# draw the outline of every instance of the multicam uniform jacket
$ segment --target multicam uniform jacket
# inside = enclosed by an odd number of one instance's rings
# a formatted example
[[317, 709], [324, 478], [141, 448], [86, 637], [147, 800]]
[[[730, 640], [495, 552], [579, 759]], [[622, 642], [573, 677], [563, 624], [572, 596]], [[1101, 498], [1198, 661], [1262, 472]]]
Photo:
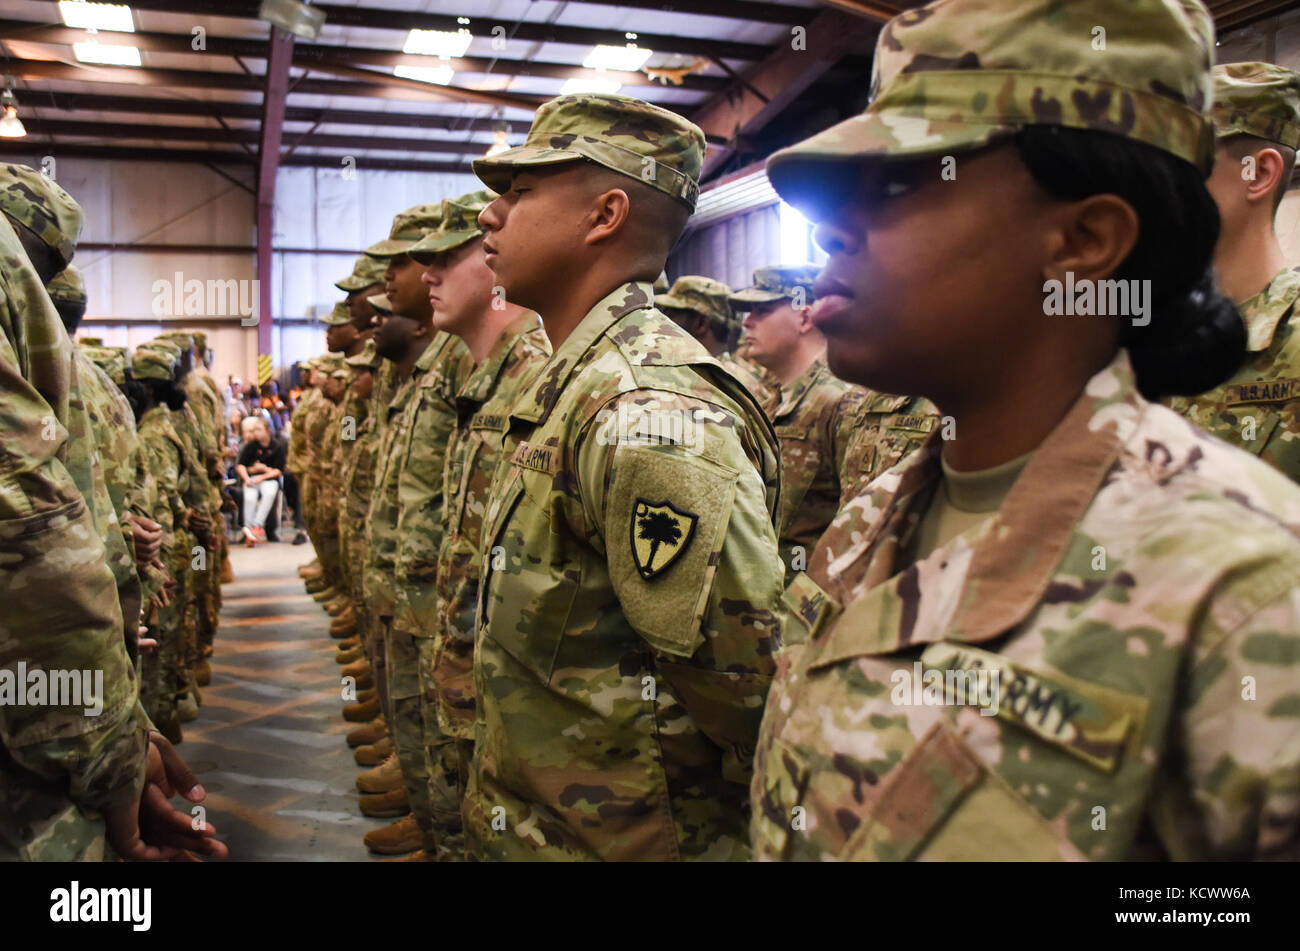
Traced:
[[1198, 397], [1170, 399], [1169, 406], [1211, 433], [1262, 458], [1295, 481], [1300, 483], [1300, 339], [1294, 323], [1295, 306], [1300, 294], [1300, 268], [1281, 271], [1263, 291], [1238, 306], [1248, 328], [1248, 356], [1244, 365], [1229, 381]]
[[784, 595], [783, 648], [764, 719], [752, 785], [754, 850], [760, 858], [798, 860], [1227, 859], [1300, 857], [1300, 693], [1300, 491], [1271, 468], [1216, 440], [1138, 394], [1124, 352], [1092, 379], [1072, 409], [1034, 454], [996, 514], [900, 572], [895, 562], [940, 482], [938, 433], [905, 463], [887, 472], [837, 516], [811, 561]]
[[59, 860], [104, 858], [103, 824], [93, 810], [133, 800], [143, 788], [148, 721], [138, 703], [138, 682], [123, 639], [123, 625], [113, 576], [106, 563], [104, 545], [83, 493], [67, 466], [69, 409], [79, 383], [67, 336], [13, 229], [0, 222], [0, 468], [0, 587], [4, 592], [0, 621], [0, 669], [18, 675], [18, 669], [102, 672], [101, 713], [87, 717], [85, 701], [64, 706], [0, 703], [0, 859]]
[[775, 437], [756, 402], [691, 338], [653, 307], [649, 282], [619, 286], [590, 311], [515, 403], [484, 522], [483, 565], [474, 674], [478, 703], [474, 757], [463, 811], [470, 853], [493, 859], [743, 859], [747, 857], [744, 811], [752, 745], [768, 681], [782, 577], [772, 520], [777, 503], [779, 459]]
[[438, 630], [436, 575], [443, 528], [444, 487], [443, 483], [447, 446], [456, 419], [455, 396], [473, 370], [473, 358], [461, 339], [439, 330], [414, 367], [415, 386], [401, 423], [402, 440], [393, 445], [397, 469], [398, 516], [394, 574], [399, 592], [394, 626], [416, 637], [434, 637]]
[[877, 476], [900, 462], [921, 445], [929, 435], [939, 429], [942, 421], [935, 406], [924, 398], [888, 395], [866, 390], [866, 397], [859, 406], [859, 414], [840, 475], [842, 490], [840, 503], [841, 507], [860, 494]]
[[511, 408], [522, 389], [528, 386], [550, 355], [550, 346], [536, 316], [531, 313], [506, 329], [484, 362], [476, 368], [456, 396], [457, 418], [449, 440], [444, 478], [444, 527], [437, 566], [438, 625], [433, 668], [439, 727], [446, 736], [472, 741], [475, 718], [473, 661], [475, 622], [482, 562], [480, 539], [490, 486], [501, 458], [502, 441]]
[[369, 503], [373, 472], [373, 452], [371, 408], [371, 398], [360, 398], [355, 387], [350, 385], [343, 400], [340, 430], [333, 472], [337, 473], [339, 489], [338, 528], [341, 562], [349, 589], [347, 593], [359, 601], [360, 591], [364, 537], [364, 520]]
[[788, 581], [806, 566], [806, 559], [838, 510], [842, 491], [840, 475], [844, 468], [847, 452], [859, 424], [858, 413], [865, 396], [864, 391], [833, 376], [824, 359], [818, 359], [798, 378], [780, 389], [770, 404], [769, 414], [781, 446], [782, 466], [781, 505], [777, 521], [780, 549]]
[[413, 375], [406, 380], [392, 381], [383, 394], [389, 397], [388, 403], [376, 402], [378, 438], [374, 455], [373, 493], [366, 523], [364, 593], [367, 607], [377, 616], [394, 616], [399, 593], [395, 583], [395, 561], [398, 541], [397, 534], [399, 508], [398, 491], [399, 462], [396, 447], [405, 444], [406, 408], [415, 389], [417, 378]]

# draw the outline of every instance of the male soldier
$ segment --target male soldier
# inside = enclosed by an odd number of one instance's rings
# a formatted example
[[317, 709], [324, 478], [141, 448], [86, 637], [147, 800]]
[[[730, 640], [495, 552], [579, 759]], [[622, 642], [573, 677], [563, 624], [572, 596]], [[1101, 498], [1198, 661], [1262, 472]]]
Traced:
[[312, 537], [329, 589], [337, 593], [328, 599], [324, 591], [312, 595], [330, 615], [336, 616], [349, 606], [339, 546], [338, 521], [340, 482], [336, 460], [342, 432], [342, 404], [352, 373], [339, 353], [330, 353], [318, 359], [318, 365], [324, 376], [321, 386], [324, 399], [309, 423], [308, 438], [315, 448], [310, 480], [314, 487], [315, 511], [314, 521], [311, 527]]
[[474, 758], [463, 812], [471, 853], [493, 859], [746, 859], [744, 788], [778, 633], [774, 617], [783, 577], [772, 520], [779, 490], [779, 449], [758, 403], [696, 341], [652, 307], [652, 284], [695, 204], [705, 139], [697, 127], [667, 110], [624, 96], [574, 95], [551, 100], [539, 109], [525, 145], [473, 163], [478, 176], [501, 195], [480, 214], [487, 260], [510, 301], [540, 313], [555, 353], [514, 405], [485, 517], [476, 670], [477, 712]]
[[[195, 803], [206, 795], [174, 751], [154, 733], [138, 701], [138, 683], [122, 636], [123, 622], [101, 534], [85, 496], [103, 489], [102, 474], [96, 484], [93, 444], [90, 468], [70, 465], [69, 424], [79, 380], [68, 338], [43, 287], [69, 263], [81, 225], [80, 209], [66, 193], [30, 167], [0, 165], [0, 353], [0, 456], [4, 459], [0, 505], [0, 584], [6, 595], [0, 615], [0, 669], [89, 670], [102, 677], [93, 705], [81, 697], [43, 706], [0, 704], [0, 860], [100, 860], [111, 855], [104, 838], [120, 857], [140, 859], [169, 858], [183, 848], [224, 855], [211, 827], [190, 833], [188, 815], [174, 812], [166, 802], [168, 782]], [[181, 834], [170, 823], [179, 816], [184, 820]], [[58, 610], [51, 610], [51, 592], [58, 592]]]
[[[421, 677], [421, 665], [432, 653], [419, 645], [435, 636], [438, 622], [436, 580], [437, 557], [442, 533], [443, 485], [446, 446], [455, 421], [454, 397], [472, 369], [472, 358], [461, 340], [433, 327], [433, 305], [423, 280], [424, 265], [410, 255], [418, 241], [391, 240], [382, 247], [368, 249], [367, 254], [389, 258], [385, 292], [395, 314], [412, 323], [411, 330], [429, 341], [412, 366], [412, 390], [397, 427], [401, 436], [391, 443], [383, 477], [378, 483], [386, 496], [396, 482], [395, 611], [386, 633], [388, 687], [394, 714], [389, 723], [412, 812], [387, 830], [376, 830], [365, 837], [369, 848], [386, 852], [423, 850], [418, 859], [435, 857], [437, 851], [437, 827], [447, 823], [447, 816], [434, 817], [430, 793], [429, 746], [440, 739], [426, 737], [426, 724], [437, 729], [430, 695], [426, 700], [427, 677]], [[434, 216], [440, 220], [444, 208], [440, 205]]]
[[338, 437], [333, 443], [334, 449], [330, 469], [335, 480], [338, 505], [333, 524], [326, 527], [333, 530], [337, 539], [340, 582], [343, 586], [339, 607], [329, 609], [335, 616], [330, 629], [332, 637], [347, 638], [357, 631], [357, 617], [353, 594], [354, 579], [347, 576], [350, 564], [346, 548], [347, 540], [342, 532], [342, 511], [346, 497], [343, 491], [342, 475], [368, 413], [369, 391], [364, 398], [353, 392], [352, 387], [355, 368], [347, 363], [350, 358], [360, 355], [374, 333], [368, 314], [363, 320], [354, 316], [348, 302], [339, 302], [325, 321], [328, 327], [326, 336], [329, 349], [344, 356], [347, 381], [339, 415]]
[[[304, 501], [307, 489], [306, 476], [310, 463], [310, 449], [306, 440], [306, 422], [311, 413], [313, 405], [320, 397], [312, 364], [313, 360], [299, 361], [298, 368], [302, 376], [302, 390], [290, 418], [290, 431], [286, 462], [287, 469], [286, 484], [292, 481], [294, 488], [292, 492], [286, 490], [286, 501], [290, 501], [295, 510], [295, 524], [299, 527], [293, 543], [305, 542], [306, 515]], [[324, 586], [319, 560], [314, 559], [306, 565], [300, 567], [298, 573], [306, 582], [309, 593]], [[314, 590], [313, 581], [318, 586]]]
[[[424, 270], [406, 251], [438, 226], [441, 204], [417, 205], [395, 216], [389, 238], [366, 249], [368, 255], [386, 260], [386, 294], [370, 302], [388, 311], [378, 323], [374, 338], [378, 355], [392, 362], [391, 386], [376, 403], [378, 436], [375, 458], [374, 491], [367, 523], [364, 594], [374, 625], [374, 647], [383, 652], [383, 712], [397, 752], [357, 780], [359, 790], [370, 795], [362, 800], [363, 813], [401, 815], [408, 803], [414, 819], [369, 833], [367, 840], [394, 853], [421, 849], [432, 829], [424, 751], [419, 682], [414, 638], [409, 630], [395, 632], [394, 625], [403, 594], [399, 567], [400, 546], [409, 541], [426, 544], [429, 540], [400, 538], [403, 468], [413, 442], [408, 428], [416, 421], [409, 408], [431, 394], [419, 392], [424, 375], [433, 371], [433, 382], [442, 387], [440, 357], [449, 338], [433, 329], [428, 298], [420, 278]], [[381, 710], [379, 701], [344, 709], [344, 717], [357, 722], [371, 719]], [[439, 481], [446, 434], [438, 445], [420, 441], [420, 449], [436, 456]]]
[[1215, 167], [1206, 184], [1220, 211], [1221, 228], [1214, 263], [1221, 289], [1237, 306], [1247, 324], [1249, 358], [1229, 381], [1198, 397], [1170, 399], [1169, 406], [1214, 434], [1261, 457], [1295, 481], [1300, 481], [1300, 339], [1292, 319], [1300, 290], [1300, 268], [1288, 268], [1275, 232], [1275, 217], [1291, 180], [1300, 141], [1300, 74], [1267, 62], [1223, 64], [1214, 68], [1215, 91], [1213, 111], [1217, 145]]
[[[344, 360], [354, 374], [344, 411], [345, 427], [349, 415], [355, 420], [355, 438], [342, 441], [345, 447], [340, 470], [340, 500], [339, 523], [340, 550], [349, 596], [355, 605], [351, 617], [339, 616], [331, 625], [331, 634], [342, 639], [336, 661], [345, 665], [344, 674], [374, 673], [365, 651], [367, 613], [364, 608], [362, 585], [365, 552], [364, 543], [365, 521], [373, 488], [374, 448], [374, 414], [371, 406], [375, 380], [374, 375], [380, 362], [372, 339], [368, 339], [361, 352]], [[379, 764], [384, 756], [369, 762], [363, 760], [374, 757], [372, 752], [358, 755], [358, 763], [371, 766]]]
[[337, 406], [324, 395], [324, 387], [331, 368], [327, 353], [309, 360], [313, 388], [317, 394], [304, 414], [303, 425], [303, 442], [305, 449], [305, 460], [301, 489], [302, 502], [308, 533], [317, 552], [320, 572], [316, 578], [308, 577], [308, 590], [312, 598], [319, 603], [327, 603], [336, 599], [340, 592], [334, 586], [338, 579], [335, 574], [336, 565], [331, 559], [332, 553], [324, 550], [327, 544], [323, 539], [320, 498], [322, 488], [320, 480], [329, 460], [322, 458], [322, 442], [337, 410]]
[[444, 522], [436, 575], [437, 613], [433, 637], [418, 638], [432, 805], [439, 858], [463, 858], [461, 809], [473, 745], [475, 713], [473, 666], [475, 619], [482, 559], [479, 543], [488, 489], [500, 458], [501, 440], [510, 406], [551, 354], [537, 315], [510, 303], [494, 292], [495, 278], [484, 260], [478, 215], [496, 195], [485, 190], [444, 202], [441, 226], [411, 249], [410, 255], [428, 266], [424, 275], [436, 327], [463, 340], [476, 366], [455, 396], [456, 420], [448, 445], [443, 484]]
[[[161, 527], [147, 518], [136, 519], [131, 510], [131, 496], [135, 489], [135, 465], [138, 442], [130, 409], [117, 386], [100, 370], [86, 350], [74, 340], [72, 344], [73, 356], [79, 367], [80, 392], [90, 426], [90, 435], [98, 451], [106, 488], [121, 530], [121, 537], [106, 536], [105, 540], [123, 614], [125, 638], [132, 655], [136, 656], [135, 643], [144, 601], [141, 575], [157, 557], [162, 538]], [[79, 270], [70, 265], [49, 282], [47, 291], [70, 338], [74, 335], [86, 309], [87, 298]]]
[[741, 381], [760, 404], [765, 406], [773, 396], [773, 389], [760, 375], [752, 364], [738, 359], [731, 353], [735, 320], [729, 298], [731, 291], [727, 285], [703, 276], [687, 275], [677, 279], [670, 291], [654, 294], [654, 305], [692, 336], [735, 377]]
[[767, 371], [768, 378], [778, 388], [766, 408], [781, 444], [782, 490], [777, 525], [786, 583], [807, 567], [807, 557], [838, 509], [841, 492], [841, 474], [864, 395], [863, 390], [841, 381], [831, 373], [825, 361], [826, 340], [810, 319], [817, 268], [809, 265], [763, 267], [754, 272], [754, 284], [730, 296], [731, 303], [739, 310], [749, 310], [744, 322], [752, 360]]
[[180, 385], [187, 398], [183, 412], [188, 430], [182, 427], [182, 435], [189, 438], [203, 463], [206, 477], [203, 487], [207, 497], [207, 516], [212, 529], [208, 534], [202, 567], [194, 572], [196, 655], [192, 661], [196, 686], [206, 685], [210, 678], [209, 660], [219, 622], [221, 567], [225, 542], [223, 511], [231, 506], [223, 493], [224, 469], [220, 431], [224, 410], [222, 402], [204, 383], [198, 371], [203, 367], [203, 354], [193, 333], [186, 331], [168, 331], [157, 339], [172, 341], [181, 350]]

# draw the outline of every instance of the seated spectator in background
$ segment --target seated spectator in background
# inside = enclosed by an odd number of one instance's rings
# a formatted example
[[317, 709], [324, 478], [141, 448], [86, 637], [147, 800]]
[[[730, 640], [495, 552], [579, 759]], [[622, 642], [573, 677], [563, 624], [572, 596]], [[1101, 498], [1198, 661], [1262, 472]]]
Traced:
[[280, 440], [273, 438], [265, 420], [258, 416], [248, 416], [243, 422], [251, 435], [240, 450], [235, 472], [243, 485], [244, 501], [244, 534], [247, 546], [253, 547], [257, 541], [266, 541], [265, 522], [274, 505], [286, 459], [286, 448]]

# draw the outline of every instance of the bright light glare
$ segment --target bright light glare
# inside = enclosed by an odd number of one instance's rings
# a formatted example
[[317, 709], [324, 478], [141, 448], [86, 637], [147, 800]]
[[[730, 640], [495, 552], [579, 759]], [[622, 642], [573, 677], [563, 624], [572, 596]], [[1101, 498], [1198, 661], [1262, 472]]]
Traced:
[[59, 7], [64, 24], [72, 28], [116, 31], [121, 32], [135, 32], [131, 9], [128, 5], [92, 2], [81, 0], [60, 0]]
[[638, 71], [653, 54], [652, 50], [631, 46], [597, 45], [582, 63], [584, 67], [600, 70], [609, 69], [628, 71]]
[[106, 45], [91, 41], [73, 44], [74, 52], [79, 62], [108, 65], [141, 67], [142, 63], [139, 49], [133, 46]]
[[613, 80], [594, 78], [571, 78], [565, 82], [560, 91], [560, 95], [591, 94], [615, 94], [621, 87], [621, 83]]
[[443, 57], [462, 57], [474, 38], [468, 30], [462, 30], [455, 32], [415, 29], [409, 32], [402, 52], [409, 54], [432, 55]]
[[405, 66], [398, 66], [394, 68], [394, 75], [401, 77], [441, 85], [448, 85], [454, 74], [453, 68], [447, 64], [435, 67]]

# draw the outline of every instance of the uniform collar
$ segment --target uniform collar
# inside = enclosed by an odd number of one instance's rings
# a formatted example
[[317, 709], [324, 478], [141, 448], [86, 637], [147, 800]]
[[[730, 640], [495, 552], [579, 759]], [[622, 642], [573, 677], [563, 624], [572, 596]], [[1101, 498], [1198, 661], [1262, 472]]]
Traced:
[[429, 370], [440, 356], [450, 340], [452, 335], [440, 330], [436, 330], [433, 339], [413, 365], [412, 378], [416, 378]]
[[780, 387], [779, 402], [773, 418], [781, 417], [793, 412], [808, 393], [825, 376], [829, 376], [829, 371], [824, 357], [818, 357], [798, 378], [786, 386]]
[[628, 315], [653, 306], [653, 285], [649, 282], [628, 282], [618, 287], [593, 306], [561, 346], [557, 348], [534, 382], [517, 400], [511, 412], [511, 418], [536, 424], [548, 416], [576, 366], [597, 341]]
[[465, 383], [457, 397], [458, 402], [462, 400], [477, 404], [483, 403], [490, 397], [505, 366], [522, 336], [541, 327], [538, 316], [532, 312], [526, 312], [505, 327], [482, 364], [476, 367]]
[[1237, 306], [1248, 329], [1248, 351], [1261, 353], [1271, 345], [1278, 326], [1291, 312], [1300, 294], [1300, 268], [1288, 268], [1278, 273], [1262, 291]]
[[831, 576], [820, 584], [841, 605], [852, 593], [836, 582], [835, 566], [866, 558], [867, 571], [850, 579], [854, 591], [866, 591], [848, 604], [827, 636], [811, 645], [817, 666], [856, 655], [891, 652], [910, 645], [948, 639], [979, 643], [997, 637], [1023, 621], [1041, 601], [1072, 540], [1076, 526], [1092, 502], [1148, 404], [1137, 392], [1128, 356], [1122, 349], [1109, 366], [1090, 379], [1073, 407], [1036, 450], [993, 517], [900, 572], [894, 572], [901, 537], [915, 526], [921, 503], [930, 498], [940, 477], [942, 440], [936, 432], [894, 476], [878, 480], [870, 503], [878, 515], [858, 543], [831, 562]]

